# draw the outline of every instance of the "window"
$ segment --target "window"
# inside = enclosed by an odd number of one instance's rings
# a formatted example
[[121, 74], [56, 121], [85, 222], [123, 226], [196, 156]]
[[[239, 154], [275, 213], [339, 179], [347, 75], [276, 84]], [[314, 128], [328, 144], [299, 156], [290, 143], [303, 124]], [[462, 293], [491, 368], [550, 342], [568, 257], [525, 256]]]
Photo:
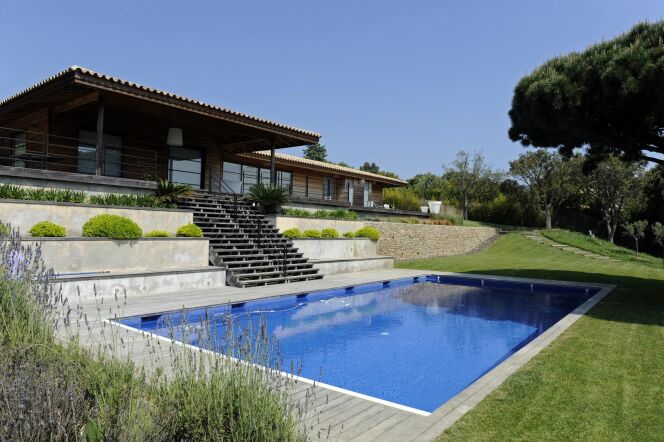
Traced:
[[258, 167], [242, 165], [242, 178], [243, 184], [242, 193], [248, 193], [252, 186], [256, 185], [259, 181], [259, 169]]
[[[107, 176], [122, 177], [122, 152], [121, 148], [122, 142], [122, 138], [114, 135], [104, 134], [103, 138], [104, 152], [102, 174]], [[96, 143], [96, 133], [91, 131], [80, 130], [79, 136], [77, 172], [85, 174], [96, 174]]]
[[372, 190], [372, 183], [370, 182], [365, 182], [364, 185], [364, 193], [363, 197], [364, 207], [371, 207], [373, 204], [371, 196]]
[[220, 191], [225, 192], [229, 190], [236, 193], [242, 193], [242, 165], [235, 163], [224, 162], [222, 168], [222, 179], [225, 185]]
[[328, 177], [324, 177], [323, 180], [323, 199], [326, 200], [333, 200], [334, 198], [334, 181], [332, 178]]
[[344, 181], [346, 181], [346, 187], [347, 201], [351, 204], [353, 204], [354, 190], [354, 182], [352, 178], [348, 178]]
[[202, 176], [202, 151], [195, 149], [171, 146], [169, 149], [169, 180], [173, 182], [191, 185], [194, 188], [200, 188]]
[[15, 167], [26, 167], [26, 163], [23, 158], [27, 153], [27, 134], [23, 132], [13, 135], [12, 165]]
[[292, 174], [291, 172], [281, 171], [277, 171], [277, 185], [281, 187], [282, 188], [287, 190], [289, 194], [292, 193]]

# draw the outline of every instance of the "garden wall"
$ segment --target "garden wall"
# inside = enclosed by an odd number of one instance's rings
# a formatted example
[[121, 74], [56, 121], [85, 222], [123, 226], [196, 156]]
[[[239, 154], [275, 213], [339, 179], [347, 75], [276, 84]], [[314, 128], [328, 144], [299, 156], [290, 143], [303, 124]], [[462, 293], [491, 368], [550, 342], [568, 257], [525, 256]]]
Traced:
[[377, 242], [365, 238], [349, 239], [313, 239], [305, 238], [303, 239], [293, 239], [294, 246], [307, 257], [315, 259], [361, 258], [372, 257], [377, 256]]
[[397, 260], [403, 260], [432, 257], [459, 255], [480, 250], [496, 239], [498, 232], [496, 228], [484, 227], [444, 226], [434, 225], [380, 222], [366, 222], [366, 224], [377, 228], [382, 235], [378, 243], [378, 254], [392, 256]]
[[31, 247], [40, 242], [45, 266], [54, 269], [56, 273], [99, 272], [125, 272], [158, 270], [163, 271], [209, 266], [209, 240], [201, 238], [143, 238], [136, 240], [114, 240], [103, 238], [47, 238], [31, 239], [27, 238], [21, 241]]
[[142, 228], [144, 233], [153, 230], [166, 230], [174, 235], [179, 227], [193, 222], [193, 213], [176, 209], [132, 208], [113, 206], [105, 206], [81, 204], [15, 200], [0, 200], [0, 221], [11, 224], [12, 228], [19, 229], [21, 235], [27, 235], [31, 227], [38, 222], [49, 221], [62, 225], [67, 229], [67, 236], [82, 236], [82, 227], [84, 223], [94, 216], [101, 214], [110, 214], [124, 216], [134, 221]]

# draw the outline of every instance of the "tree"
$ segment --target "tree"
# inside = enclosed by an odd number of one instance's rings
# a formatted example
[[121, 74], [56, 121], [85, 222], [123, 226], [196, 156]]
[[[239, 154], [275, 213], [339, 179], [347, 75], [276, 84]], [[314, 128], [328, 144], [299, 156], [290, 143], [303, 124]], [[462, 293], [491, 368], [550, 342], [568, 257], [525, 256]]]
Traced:
[[554, 209], [564, 200], [566, 192], [566, 167], [560, 155], [540, 149], [522, 154], [515, 160], [510, 162], [510, 174], [526, 185], [533, 202], [544, 213], [546, 229], [551, 229]]
[[612, 155], [597, 165], [585, 181], [583, 190], [599, 208], [607, 229], [608, 240], [612, 243], [619, 223], [625, 216], [627, 212], [639, 203], [643, 185], [643, 165], [639, 163], [626, 163]]
[[635, 241], [635, 247], [636, 255], [638, 258], [639, 250], [638, 245], [638, 241], [645, 236], [645, 231], [649, 223], [645, 220], [641, 220], [628, 223], [624, 223], [623, 227], [627, 236], [631, 236]]
[[490, 168], [485, 165], [485, 161], [483, 155], [477, 152], [471, 154], [461, 149], [457, 154], [455, 159], [447, 170], [445, 176], [452, 184], [452, 198], [456, 200], [462, 210], [464, 219], [468, 220], [468, 213], [471, 204], [477, 201], [491, 199], [498, 194], [499, 174], [492, 172]]
[[664, 159], [653, 157], [652, 153], [664, 154], [664, 43], [664, 22], [638, 24], [632, 30], [613, 39], [592, 46], [584, 51], [552, 58], [523, 78], [516, 85], [509, 114], [511, 121], [508, 137], [527, 146], [558, 148], [563, 155], [570, 156], [575, 148], [587, 147], [588, 164], [595, 165], [612, 154], [627, 160], [645, 160], [664, 164]]
[[432, 173], [422, 173], [424, 174], [419, 174], [409, 180], [409, 185], [420, 198], [427, 200], [442, 200], [446, 195], [446, 189], [449, 185], [443, 177]]
[[304, 150], [304, 158], [318, 161], [327, 162], [327, 151], [325, 146], [319, 143], [308, 145]]
[[359, 170], [365, 171], [367, 172], [374, 173], [378, 174], [380, 170], [380, 167], [375, 163], [364, 162], [362, 166], [359, 167]]
[[663, 252], [663, 266], [664, 264], [664, 225], [658, 222], [656, 222], [651, 226], [651, 230], [653, 234], [654, 238], [654, 242], [656, 243], [662, 248]]
[[352, 168], [352, 166], [347, 163], [343, 161], [339, 162], [338, 161], [337, 165], [344, 167]]

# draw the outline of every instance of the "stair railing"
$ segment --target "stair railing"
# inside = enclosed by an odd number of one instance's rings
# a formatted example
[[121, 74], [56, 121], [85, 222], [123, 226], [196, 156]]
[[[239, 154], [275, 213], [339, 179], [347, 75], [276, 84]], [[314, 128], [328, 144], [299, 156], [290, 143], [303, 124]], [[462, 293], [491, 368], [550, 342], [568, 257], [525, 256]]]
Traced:
[[[263, 229], [263, 225], [262, 218], [255, 213], [253, 213], [253, 208], [250, 218], [252, 220], [255, 231], [258, 233], [258, 244], [262, 247]], [[287, 273], [288, 263], [287, 259], [288, 249], [287, 242], [283, 242], [281, 261], [281, 268], [282, 277], [287, 277]], [[278, 252], [273, 255], [279, 256], [278, 255], [279, 247], [282, 238], [271, 229], [268, 229], [270, 239], [274, 239], [274, 250]], [[277, 256], [276, 265], [279, 266], [279, 259]], [[269, 250], [272, 250], [271, 246]]]

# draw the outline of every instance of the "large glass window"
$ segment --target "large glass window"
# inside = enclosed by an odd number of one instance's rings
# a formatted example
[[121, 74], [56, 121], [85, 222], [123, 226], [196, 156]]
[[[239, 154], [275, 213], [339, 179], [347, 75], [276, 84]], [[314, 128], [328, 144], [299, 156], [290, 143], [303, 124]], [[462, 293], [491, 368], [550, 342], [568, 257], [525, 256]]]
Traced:
[[26, 167], [26, 162], [23, 157], [27, 154], [27, 134], [23, 132], [13, 135], [13, 150], [12, 155], [13, 159], [12, 164], [15, 167]]
[[[96, 174], [96, 137], [96, 132], [81, 130], [79, 133], [77, 172], [85, 174]], [[102, 174], [108, 176], [113, 176], [118, 177], [122, 176], [122, 152], [121, 148], [122, 142], [122, 138], [114, 135], [104, 134], [103, 138], [104, 152], [104, 157]]]
[[323, 199], [326, 200], [333, 200], [334, 198], [334, 181], [332, 178], [328, 177], [324, 177], [323, 180]]
[[[259, 182], [266, 186], [270, 186], [270, 169], [266, 168], [262, 168], [234, 163], [224, 162], [222, 167], [224, 183], [234, 191], [240, 193], [248, 193], [251, 187]], [[284, 171], [276, 171], [277, 185], [288, 190], [290, 194], [292, 191], [292, 173]]]
[[178, 183], [188, 184], [195, 188], [200, 188], [202, 175], [202, 153], [200, 150], [180, 147], [173, 147], [171, 146], [169, 150], [169, 180]]

